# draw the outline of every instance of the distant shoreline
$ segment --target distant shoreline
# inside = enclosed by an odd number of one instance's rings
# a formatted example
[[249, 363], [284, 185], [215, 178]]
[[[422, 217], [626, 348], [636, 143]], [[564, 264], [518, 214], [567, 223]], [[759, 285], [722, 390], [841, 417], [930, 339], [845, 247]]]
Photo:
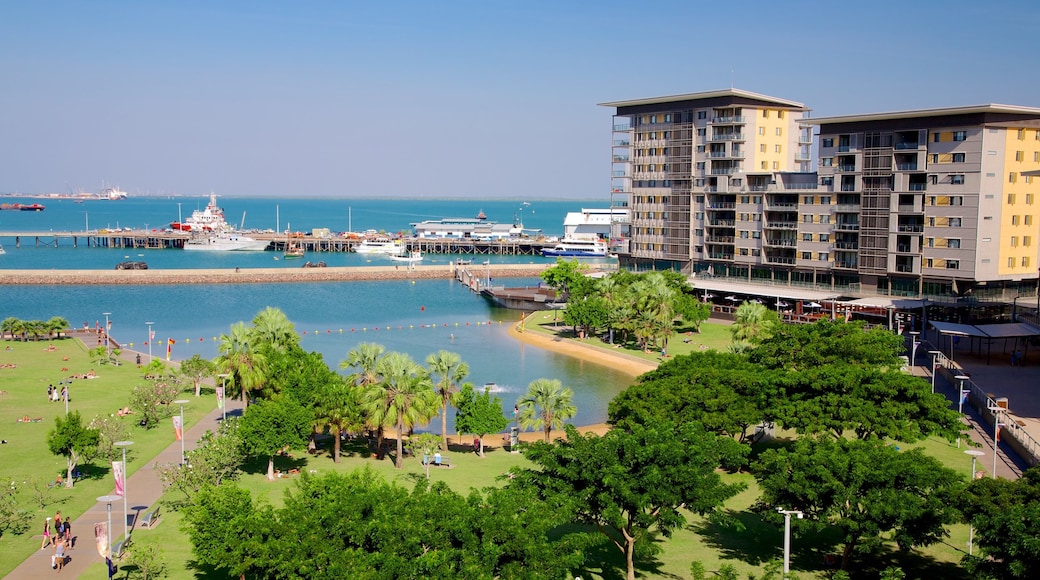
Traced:
[[[186, 269], [118, 270], [0, 270], [0, 286], [65, 285], [156, 285], [318, 282], [453, 279], [456, 266], [451, 264], [445, 266], [416, 266], [410, 271], [407, 267], [384, 266], [305, 268]], [[493, 264], [486, 266], [488, 272], [498, 278], [535, 277], [554, 264]], [[485, 272], [485, 266], [481, 265], [472, 272]]]

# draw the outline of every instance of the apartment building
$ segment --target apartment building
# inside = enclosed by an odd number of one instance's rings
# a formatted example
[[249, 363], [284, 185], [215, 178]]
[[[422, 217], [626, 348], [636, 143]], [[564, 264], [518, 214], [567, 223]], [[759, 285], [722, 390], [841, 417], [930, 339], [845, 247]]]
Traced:
[[[713, 164], [714, 141], [704, 142], [708, 159], [699, 159], [695, 148], [688, 199], [673, 178], [667, 187], [648, 187], [644, 164], [632, 161], [648, 128], [649, 108], [681, 103], [697, 116], [700, 100], [667, 98], [606, 104], [618, 107], [614, 122], [612, 201], [629, 189], [633, 224], [629, 248], [617, 248], [626, 267], [669, 267], [750, 281], [763, 280], [830, 287], [856, 294], [882, 293], [905, 296], [982, 294], [1008, 296], [1035, 291], [1038, 283], [1040, 220], [1040, 109], [1005, 105], [987, 105], [809, 119], [803, 105], [759, 95], [756, 114], [769, 115], [769, 105], [785, 105], [790, 126], [782, 128], [796, 133], [794, 158], [769, 159], [762, 157], [729, 166]], [[670, 205], [675, 197], [690, 200], [689, 220], [671, 218]], [[817, 172], [808, 172], [812, 132], [808, 127], [818, 127]], [[688, 240], [688, 259], [683, 260], [680, 241], [683, 229]], [[768, 152], [770, 143], [757, 142], [750, 148], [757, 154]], [[620, 144], [628, 141], [631, 153], [626, 165]], [[734, 99], [742, 91], [718, 91]], [[761, 138], [763, 123], [750, 132]], [[705, 131], [709, 139], [725, 132]]]
[[687, 272], [707, 254], [734, 257], [737, 222], [754, 214], [761, 218], [760, 201], [756, 212], [751, 196], [737, 197], [738, 192], [751, 192], [750, 176], [767, 177], [778, 171], [809, 171], [811, 159], [811, 129], [799, 124], [808, 110], [800, 103], [736, 89], [714, 91], [600, 104], [617, 109], [613, 120], [611, 206], [630, 209], [630, 238], [615, 232], [615, 250], [626, 265], [643, 268], [677, 268]]

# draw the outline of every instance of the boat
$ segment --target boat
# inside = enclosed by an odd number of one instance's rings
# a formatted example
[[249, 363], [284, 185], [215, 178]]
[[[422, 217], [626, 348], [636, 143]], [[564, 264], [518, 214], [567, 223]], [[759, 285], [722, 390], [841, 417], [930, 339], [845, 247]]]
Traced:
[[396, 261], [401, 262], [416, 263], [422, 261], [424, 257], [422, 253], [418, 251], [413, 251], [406, 255], [389, 255], [390, 259]]
[[477, 213], [476, 219], [481, 220], [486, 220], [487, 218], [486, 214], [484, 213], [482, 209]]
[[223, 209], [217, 205], [215, 193], [211, 193], [209, 202], [203, 210], [194, 210], [190, 217], [182, 222], [175, 221], [170, 224], [170, 228], [176, 231], [197, 232], [225, 232], [232, 229], [225, 219]]
[[186, 241], [183, 249], [191, 251], [264, 251], [268, 245], [267, 240], [258, 240], [241, 234], [226, 232], [215, 232], [211, 233], [198, 233]]
[[45, 206], [38, 203], [26, 204], [15, 203], [11, 204], [6, 203], [4, 204], [0, 204], [0, 210], [29, 211], [33, 211], [37, 212], [45, 210]]
[[3, 247], [4, 246], [0, 245], [0, 255], [2, 255], [6, 254], [6, 252]]
[[543, 248], [540, 253], [544, 256], [577, 257], [606, 257], [608, 253], [608, 246], [605, 240], [590, 238], [570, 238], [566, 237], [552, 248]]
[[405, 249], [401, 240], [391, 240], [388, 238], [376, 238], [374, 239], [365, 239], [353, 250], [357, 253], [366, 254], [382, 254], [399, 255], [404, 253]]
[[293, 236], [287, 223], [287, 231], [286, 229], [287, 239], [286, 248], [283, 255], [284, 259], [295, 259], [302, 258], [306, 255], [306, 251], [302, 244], [296, 239]]
[[103, 188], [98, 195], [101, 199], [114, 200], [119, 200], [126, 199], [128, 195], [127, 192], [121, 190], [116, 187], [111, 187], [107, 188]]

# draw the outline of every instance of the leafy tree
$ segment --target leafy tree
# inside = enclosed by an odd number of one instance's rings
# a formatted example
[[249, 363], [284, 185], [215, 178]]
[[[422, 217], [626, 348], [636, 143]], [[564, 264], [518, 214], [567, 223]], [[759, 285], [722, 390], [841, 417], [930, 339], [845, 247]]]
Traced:
[[257, 314], [252, 321], [253, 326], [250, 331], [251, 336], [258, 345], [269, 345], [277, 350], [284, 351], [293, 349], [299, 346], [299, 337], [295, 331], [294, 326], [280, 309], [268, 306]]
[[128, 551], [127, 560], [129, 564], [136, 567], [138, 573], [145, 580], [152, 578], [161, 578], [167, 576], [167, 567], [165, 553], [157, 544], [150, 542], [133, 542]]
[[489, 388], [485, 388], [483, 392], [478, 394], [474, 390], [472, 384], [466, 383], [457, 398], [456, 429], [461, 433], [475, 434], [480, 439], [479, 450], [480, 457], [484, 457], [484, 440], [487, 434], [501, 432], [510, 422], [503, 412], [501, 398], [492, 395]]
[[18, 335], [22, 333], [23, 323], [21, 320], [16, 317], [10, 316], [0, 322], [0, 331], [5, 337], [9, 336], [12, 340]]
[[770, 336], [762, 340], [751, 354], [752, 361], [772, 369], [802, 370], [832, 364], [867, 366], [886, 368], [902, 368], [899, 356], [905, 351], [904, 338], [880, 327], [867, 330], [862, 322], [857, 321], [848, 323], [824, 320], [808, 325], [790, 324], [777, 326]]
[[[0, 539], [9, 534], [19, 535], [28, 530], [30, 523], [29, 513], [19, 507], [16, 495], [16, 488], [13, 484], [0, 486]], [[13, 478], [0, 478], [0, 481], [13, 482]]]
[[160, 358], [156, 357], [150, 360], [148, 364], [144, 368], [144, 378], [151, 380], [164, 380], [170, 377], [170, 366]]
[[215, 364], [208, 360], [204, 359], [200, 355], [196, 354], [190, 358], [180, 363], [180, 373], [191, 381], [194, 387], [194, 392], [196, 397], [201, 396], [201, 386], [204, 380], [213, 376], [216, 368]]
[[760, 303], [745, 301], [736, 309], [734, 322], [730, 328], [734, 341], [756, 344], [769, 337], [780, 324], [779, 316], [777, 312], [770, 310]]
[[89, 423], [88, 427], [97, 431], [99, 436], [97, 448], [90, 456], [95, 457], [102, 457], [109, 463], [115, 460], [118, 454], [113, 443], [129, 439], [130, 430], [122, 418], [110, 416], [98, 415]]
[[54, 316], [46, 321], [44, 324], [49, 336], [56, 336], [57, 338], [61, 338], [62, 333], [70, 328], [70, 325], [67, 319], [59, 316]]
[[711, 304], [706, 302], [702, 302], [691, 294], [683, 293], [676, 297], [674, 308], [675, 312], [686, 322], [690, 324], [694, 327], [695, 331], [699, 332], [701, 324], [710, 318], [711, 312]]
[[462, 361], [457, 353], [441, 350], [436, 353], [427, 356], [426, 363], [430, 377], [435, 380], [434, 387], [440, 400], [442, 451], [447, 451], [448, 447], [447, 438], [447, 410], [459, 388], [459, 383], [465, 379], [469, 371], [468, 365]]
[[575, 290], [592, 285], [586, 276], [587, 267], [576, 259], [568, 260], [558, 258], [555, 265], [544, 270], [540, 276], [547, 285], [560, 293], [565, 301], [570, 301], [570, 294], [578, 294]]
[[422, 464], [424, 468], [426, 479], [430, 480], [430, 468], [431, 462], [429, 458], [438, 448], [441, 441], [435, 434], [429, 433], [422, 433], [410, 437], [408, 447], [416, 457], [422, 457]]
[[260, 347], [254, 339], [251, 344], [252, 336], [249, 329], [242, 322], [231, 325], [230, 334], [220, 336], [219, 354], [215, 362], [218, 372], [228, 374], [228, 386], [240, 394], [244, 405], [248, 406], [250, 392], [262, 388], [267, 379], [267, 361], [265, 355], [260, 352]]
[[864, 542], [878, 544], [884, 541], [882, 534], [891, 531], [892, 537], [901, 549], [934, 544], [948, 535], [944, 526], [955, 521], [956, 514], [951, 499], [958, 481], [958, 475], [919, 449], [900, 451], [877, 440], [857, 440], [801, 437], [790, 449], [769, 449], [752, 468], [763, 492], [762, 501], [771, 517], [777, 517], [772, 508], [797, 509], [807, 516], [798, 525], [819, 529], [832, 525], [840, 531], [844, 548], [840, 568], [847, 569], [857, 546]]
[[1040, 468], [1034, 467], [1025, 471], [1020, 479], [1014, 480], [984, 478], [975, 480], [960, 494], [955, 502], [961, 509], [964, 519], [974, 525], [975, 535], [976, 555], [964, 557], [963, 563], [974, 578], [991, 579], [1032, 579], [1040, 567]]
[[217, 434], [208, 431], [201, 437], [194, 449], [186, 452], [187, 464], [167, 464], [156, 468], [165, 489], [173, 488], [179, 490], [190, 500], [207, 486], [219, 486], [226, 482], [236, 480], [245, 458], [243, 441], [238, 430], [240, 419], [233, 417], [229, 417], [220, 423]]
[[262, 400], [251, 406], [244, 414], [239, 424], [238, 433], [248, 454], [257, 457], [268, 457], [267, 479], [274, 480], [274, 457], [277, 453], [286, 449], [297, 449], [305, 447], [312, 427], [313, 418], [308, 410], [287, 396], [270, 400]]
[[572, 299], [567, 302], [567, 306], [563, 313], [563, 319], [565, 323], [574, 327], [576, 335], [581, 338], [585, 338], [595, 333], [597, 329], [606, 325], [609, 319], [609, 312], [605, 301], [599, 296], [591, 295], [576, 299]]
[[367, 410], [371, 413], [377, 424], [395, 427], [397, 438], [397, 454], [394, 466], [399, 469], [403, 467], [403, 437], [405, 431], [417, 425], [424, 424], [435, 416], [440, 407], [437, 395], [432, 389], [432, 384], [424, 368], [413, 361], [409, 355], [397, 352], [391, 352], [379, 360], [378, 369], [382, 381], [372, 386], [366, 399]]
[[564, 387], [559, 379], [547, 379], [541, 378], [533, 381], [529, 384], [527, 393], [516, 403], [519, 409], [518, 421], [520, 426], [525, 429], [543, 429], [546, 443], [549, 441], [551, 430], [562, 428], [566, 421], [574, 416], [577, 410], [573, 402], [573, 391], [569, 388]]
[[249, 491], [240, 488], [233, 484], [214, 487], [206, 487], [199, 492], [192, 505], [185, 509], [185, 530], [192, 544], [192, 553], [199, 562], [225, 572], [230, 576], [245, 577], [247, 573], [253, 576], [258, 568], [257, 561], [263, 557], [263, 542], [261, 538], [271, 519], [269, 507], [258, 507], [254, 505]]
[[661, 364], [658, 368], [640, 376], [634, 384], [611, 400], [608, 407], [608, 422], [618, 427], [626, 429], [635, 424], [651, 426], [667, 421], [679, 423], [698, 422], [711, 432], [739, 437], [742, 442], [747, 440], [749, 427], [767, 419], [766, 412], [767, 395], [773, 388], [769, 373], [761, 366], [749, 363], [745, 356], [708, 351], [678, 356]]
[[78, 411], [72, 411], [64, 418], [60, 416], [55, 418], [55, 428], [49, 432], [47, 441], [48, 447], [52, 454], [65, 457], [67, 462], [67, 475], [64, 486], [71, 489], [74, 482], [73, 473], [81, 458], [97, 450], [99, 436], [97, 431], [83, 425], [81, 417]]
[[630, 290], [635, 308], [634, 331], [643, 350], [647, 351], [651, 345], [666, 347], [669, 336], [674, 333], [674, 322], [676, 315], [673, 305], [678, 293], [661, 272], [650, 272], [631, 284]]
[[712, 512], [726, 500], [745, 488], [744, 484], [723, 484], [717, 471], [720, 466], [735, 467], [743, 464], [749, 449], [728, 438], [709, 433], [697, 424], [685, 424], [677, 428], [670, 422], [656, 427], [633, 426], [630, 431], [614, 429], [601, 436], [580, 434], [573, 426], [566, 426], [567, 439], [550, 443], [538, 442], [528, 447], [524, 454], [539, 468], [520, 470], [511, 484], [536, 489], [541, 498], [557, 509], [573, 514], [576, 522], [596, 526], [625, 555], [628, 580], [635, 579], [634, 560], [638, 543], [647, 541], [653, 528], [666, 536], [685, 524], [684, 509], [701, 514]]
[[169, 410], [168, 408], [160, 406], [158, 393], [153, 385], [136, 385], [131, 392], [129, 404], [130, 408], [137, 416], [141, 425], [147, 429], [151, 429], [158, 425], [161, 418], [161, 414]]

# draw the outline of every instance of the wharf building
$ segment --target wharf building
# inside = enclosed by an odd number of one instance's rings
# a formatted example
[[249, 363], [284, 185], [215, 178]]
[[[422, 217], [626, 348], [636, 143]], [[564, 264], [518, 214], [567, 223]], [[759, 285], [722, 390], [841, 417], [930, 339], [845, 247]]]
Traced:
[[800, 103], [734, 89], [606, 103], [615, 109], [612, 132], [611, 207], [627, 207], [631, 213], [630, 235], [614, 246], [623, 267], [635, 269], [675, 269], [698, 276], [815, 288], [846, 296], [967, 296], [1001, 300], [1038, 292], [1040, 258], [1040, 108], [996, 104], [816, 118]]

